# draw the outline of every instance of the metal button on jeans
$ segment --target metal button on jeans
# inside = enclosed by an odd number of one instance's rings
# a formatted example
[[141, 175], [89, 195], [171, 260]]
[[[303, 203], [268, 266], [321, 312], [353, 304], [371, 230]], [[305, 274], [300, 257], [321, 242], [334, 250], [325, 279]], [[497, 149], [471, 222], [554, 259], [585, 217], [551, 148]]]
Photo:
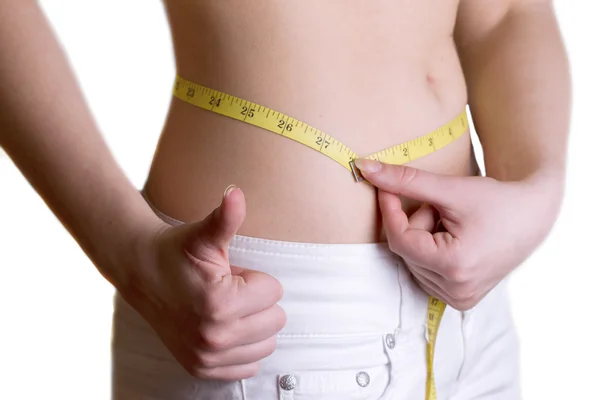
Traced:
[[364, 387], [366, 387], [370, 382], [370, 378], [368, 374], [366, 372], [362, 371], [356, 374], [356, 380], [359, 386]]
[[385, 338], [385, 342], [388, 347], [388, 348], [393, 349], [395, 346], [395, 339], [393, 334], [387, 334]]
[[280, 376], [279, 383], [281, 388], [285, 390], [292, 390], [296, 387], [297, 381], [297, 379], [295, 375], [287, 374], [281, 377]]

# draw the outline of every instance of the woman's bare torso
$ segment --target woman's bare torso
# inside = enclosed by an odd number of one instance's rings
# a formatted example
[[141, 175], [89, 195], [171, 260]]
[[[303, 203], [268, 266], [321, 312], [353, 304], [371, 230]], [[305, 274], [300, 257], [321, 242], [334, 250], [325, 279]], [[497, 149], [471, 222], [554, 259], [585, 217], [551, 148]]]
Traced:
[[[339, 140], [362, 157], [425, 134], [449, 121], [464, 109], [466, 102], [466, 87], [452, 37], [458, 1], [410, 0], [386, 1], [259, 0], [248, 2], [229, 0], [164, 1], [171, 26], [178, 73], [184, 78], [271, 108], [310, 124]], [[163, 212], [177, 219], [192, 221], [205, 217], [216, 207], [226, 186], [234, 183], [245, 192], [248, 214], [238, 234], [281, 240], [326, 243], [360, 243], [381, 241], [383, 237], [374, 187], [361, 183], [356, 183], [349, 172], [331, 159], [301, 144], [253, 126], [200, 109], [174, 98], [170, 109], [145, 188], [149, 199]], [[447, 147], [409, 164], [416, 167], [447, 174], [473, 175], [476, 171], [469, 134], [465, 134]], [[404, 200], [404, 208], [409, 212], [418, 204]]]

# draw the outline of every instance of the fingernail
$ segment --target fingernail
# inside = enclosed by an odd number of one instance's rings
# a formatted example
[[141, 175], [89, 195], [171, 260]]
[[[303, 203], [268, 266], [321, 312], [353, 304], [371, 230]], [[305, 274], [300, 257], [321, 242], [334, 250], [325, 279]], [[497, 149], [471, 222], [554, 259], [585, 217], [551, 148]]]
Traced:
[[373, 172], [377, 172], [382, 169], [382, 164], [378, 161], [366, 159], [356, 159], [355, 164], [361, 171], [373, 173]]
[[230, 184], [225, 190], [223, 194], [223, 198], [225, 198], [230, 194], [233, 189], [237, 188], [237, 186], [233, 184]]

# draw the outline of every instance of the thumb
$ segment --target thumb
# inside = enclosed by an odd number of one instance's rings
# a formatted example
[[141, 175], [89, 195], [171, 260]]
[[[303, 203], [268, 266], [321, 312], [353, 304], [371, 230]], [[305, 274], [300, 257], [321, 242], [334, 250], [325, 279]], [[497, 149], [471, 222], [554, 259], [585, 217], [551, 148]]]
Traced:
[[440, 174], [405, 166], [388, 164], [366, 159], [359, 159], [355, 164], [360, 170], [365, 179], [373, 185], [385, 191], [395, 194], [400, 194], [412, 199], [428, 203], [434, 206], [450, 208], [468, 195], [467, 178], [463, 177]]
[[230, 185], [225, 189], [220, 206], [214, 209], [212, 213], [203, 220], [193, 224], [191, 228], [192, 238], [188, 251], [194, 256], [199, 257], [201, 252], [208, 249], [215, 250], [226, 260], [228, 260], [228, 247], [230, 242], [243, 223], [246, 212], [246, 206], [244, 194], [241, 190], [234, 185]]
[[209, 241], [223, 251], [227, 251], [230, 242], [243, 223], [246, 213], [246, 207], [245, 198], [243, 192], [234, 185], [230, 185], [225, 189], [222, 200], [221, 205], [213, 211], [208, 226]]

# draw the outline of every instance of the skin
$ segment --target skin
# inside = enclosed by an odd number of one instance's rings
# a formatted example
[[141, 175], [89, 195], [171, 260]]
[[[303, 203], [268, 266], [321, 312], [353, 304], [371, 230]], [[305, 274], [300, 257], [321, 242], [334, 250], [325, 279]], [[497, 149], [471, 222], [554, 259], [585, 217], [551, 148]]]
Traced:
[[[288, 114], [328, 133], [361, 155], [367, 155], [433, 131], [463, 111], [467, 100], [466, 86], [452, 36], [458, 1], [403, 1], [357, 1], [351, 9], [345, 0], [277, 2], [269, 1], [240, 2], [234, 0], [216, 1], [199, 2], [165, 1], [172, 34], [177, 70], [182, 77]], [[248, 214], [238, 234], [279, 240], [324, 243], [370, 243], [385, 240], [374, 187], [354, 182], [351, 173], [332, 160], [309, 148], [256, 127], [198, 109], [178, 99], [173, 99], [145, 188], [149, 198], [162, 212], [183, 221], [194, 221], [210, 212], [217, 205], [219, 192], [231, 183], [237, 185], [246, 195]], [[410, 165], [456, 176], [477, 174], [469, 135], [464, 135], [451, 145]], [[407, 210], [418, 208], [419, 204], [405, 199]]]
[[[354, 183], [346, 170], [310, 149], [266, 132], [173, 100], [146, 186], [150, 198], [163, 212], [188, 223], [173, 228], [158, 219], [112, 158], [76, 83], [66, 59], [36, 3], [30, 0], [0, 0], [0, 144], [102, 273], [155, 330], [179, 362], [193, 376], [230, 380], [255, 375], [259, 361], [275, 349], [275, 335], [285, 324], [286, 315], [276, 304], [282, 293], [281, 285], [267, 274], [229, 265], [227, 246], [234, 233], [282, 240], [330, 243], [369, 243], [387, 238], [391, 249], [404, 257], [420, 287], [458, 309], [470, 308], [535, 249], [547, 234], [557, 215], [563, 191], [571, 87], [566, 57], [550, 1], [496, 0], [360, 2], [351, 10], [344, 1], [243, 2], [234, 7], [227, 1], [186, 2], [173, 0], [165, 3], [172, 29], [178, 73], [184, 77], [292, 115], [327, 132], [363, 155], [424, 135], [457, 115], [468, 101], [484, 152], [486, 177], [477, 177], [469, 135], [407, 167], [382, 166], [379, 173], [363, 173], [375, 187]], [[220, 192], [232, 182], [239, 186], [220, 199]]]
[[[550, 3], [544, 1], [514, 2], [502, 17], [499, 10], [487, 17], [496, 23], [488, 26], [474, 17], [488, 11], [485, 3], [473, 0], [459, 11], [458, 20], [466, 22], [457, 29], [457, 41], [467, 73], [473, 116], [478, 125], [486, 162], [487, 177], [452, 177], [400, 166], [383, 165], [365, 160], [359, 163], [367, 179], [378, 188], [379, 203], [391, 250], [403, 257], [414, 277], [424, 291], [443, 300], [455, 308], [465, 310], [474, 307], [493, 287], [526, 259], [548, 234], [558, 214], [564, 191], [565, 156], [570, 108], [570, 88], [567, 60]], [[410, 217], [402, 210], [402, 201], [398, 194], [426, 203]]]

